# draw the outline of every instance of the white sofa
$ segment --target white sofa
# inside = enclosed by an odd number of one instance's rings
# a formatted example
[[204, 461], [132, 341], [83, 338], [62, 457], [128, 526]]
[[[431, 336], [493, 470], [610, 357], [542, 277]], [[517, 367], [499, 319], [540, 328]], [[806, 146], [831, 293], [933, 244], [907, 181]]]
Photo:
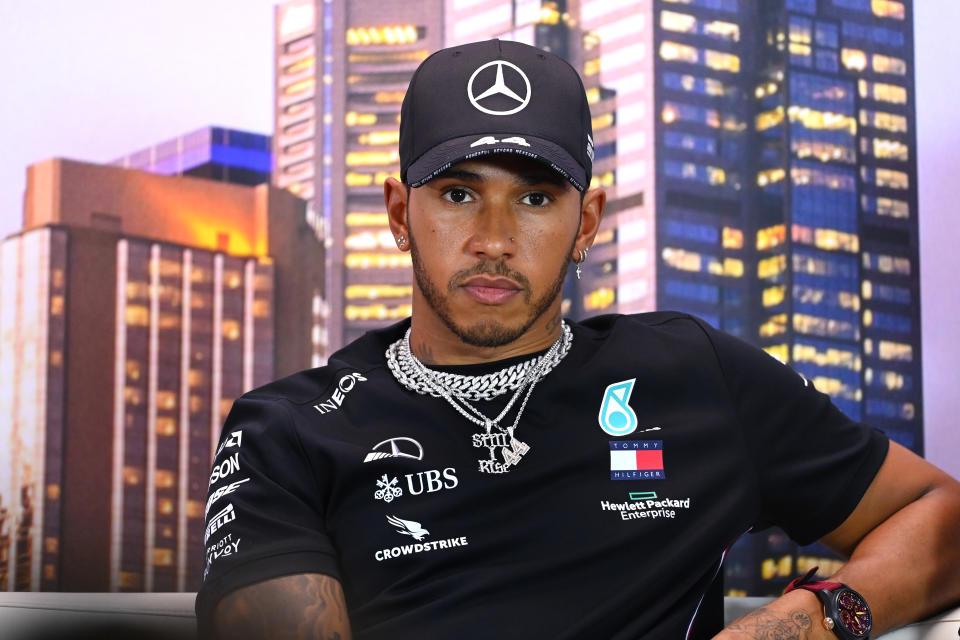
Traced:
[[[30, 593], [0, 592], [0, 639], [12, 640], [197, 640], [194, 615], [194, 593]], [[899, 629], [882, 636], [884, 640], [957, 640], [960, 635], [960, 607], [943, 613], [928, 620]], [[725, 599], [725, 617], [729, 621], [768, 602], [769, 598], [729, 598]]]

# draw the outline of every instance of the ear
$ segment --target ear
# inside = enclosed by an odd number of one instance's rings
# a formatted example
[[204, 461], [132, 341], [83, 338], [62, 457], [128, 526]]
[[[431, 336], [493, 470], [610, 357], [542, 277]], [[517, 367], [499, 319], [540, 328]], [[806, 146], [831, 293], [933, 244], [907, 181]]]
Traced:
[[603, 216], [606, 200], [606, 193], [601, 187], [585, 192], [582, 206], [580, 226], [574, 247], [574, 261], [578, 258], [578, 250], [587, 250], [592, 246]]
[[407, 223], [407, 186], [391, 176], [384, 181], [384, 200], [390, 228], [400, 250], [407, 251], [410, 247], [410, 236]]

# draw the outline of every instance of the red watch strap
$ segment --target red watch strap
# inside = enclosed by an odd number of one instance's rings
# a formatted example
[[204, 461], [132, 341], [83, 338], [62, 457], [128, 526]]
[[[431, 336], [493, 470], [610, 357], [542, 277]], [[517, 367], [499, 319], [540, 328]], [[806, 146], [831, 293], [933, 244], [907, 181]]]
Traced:
[[788, 584], [783, 593], [785, 594], [796, 589], [801, 588], [813, 591], [818, 591], [823, 589], [830, 590], [838, 589], [844, 585], [838, 582], [822, 581], [809, 581], [819, 568], [816, 566], [811, 569], [803, 576], [795, 579]]

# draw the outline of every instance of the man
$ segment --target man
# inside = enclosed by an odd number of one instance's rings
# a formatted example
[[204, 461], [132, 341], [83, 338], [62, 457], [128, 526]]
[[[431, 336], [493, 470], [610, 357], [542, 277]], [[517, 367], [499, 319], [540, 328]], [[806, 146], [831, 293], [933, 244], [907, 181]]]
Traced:
[[[681, 313], [599, 317], [581, 324], [560, 319], [560, 292], [569, 262], [583, 263], [602, 219], [606, 195], [590, 185], [593, 150], [589, 108], [579, 76], [565, 61], [530, 46], [494, 40], [441, 50], [426, 60], [414, 75], [403, 105], [400, 136], [401, 182], [389, 178], [384, 186], [386, 207], [399, 250], [411, 252], [415, 279], [412, 320], [367, 335], [332, 356], [329, 364], [250, 392], [236, 402], [224, 428], [207, 505], [207, 565], [197, 604], [202, 633], [227, 638], [350, 638], [404, 638], [851, 638], [879, 632], [941, 609], [960, 598], [960, 547], [953, 539], [960, 522], [960, 485], [876, 431], [848, 419], [801, 377], [762, 352]], [[805, 583], [722, 631], [717, 579], [726, 549], [744, 532], [776, 524], [804, 544], [819, 539], [852, 559], [829, 583]]]

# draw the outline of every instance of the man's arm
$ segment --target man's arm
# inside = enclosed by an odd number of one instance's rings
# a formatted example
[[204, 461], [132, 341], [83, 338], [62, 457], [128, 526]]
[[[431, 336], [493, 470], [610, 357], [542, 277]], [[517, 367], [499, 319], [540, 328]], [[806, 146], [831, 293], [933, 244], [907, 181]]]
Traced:
[[[863, 595], [870, 606], [874, 617], [874, 630], [872, 636], [930, 615], [960, 601], [960, 547], [956, 537], [960, 527], [960, 483], [906, 449], [891, 442], [889, 452], [877, 475], [853, 512], [844, 523], [820, 540], [827, 546], [849, 557], [849, 562], [830, 579], [845, 583]], [[737, 620], [715, 638], [727, 640], [740, 640], [758, 638], [797, 639], [832, 639], [836, 636], [822, 626], [823, 610], [815, 595], [805, 590], [796, 590]]]
[[264, 581], [238, 589], [225, 596], [214, 610], [214, 622], [218, 638], [237, 640], [350, 640], [351, 635], [343, 591], [339, 581], [326, 575], [312, 573], [291, 575]]

